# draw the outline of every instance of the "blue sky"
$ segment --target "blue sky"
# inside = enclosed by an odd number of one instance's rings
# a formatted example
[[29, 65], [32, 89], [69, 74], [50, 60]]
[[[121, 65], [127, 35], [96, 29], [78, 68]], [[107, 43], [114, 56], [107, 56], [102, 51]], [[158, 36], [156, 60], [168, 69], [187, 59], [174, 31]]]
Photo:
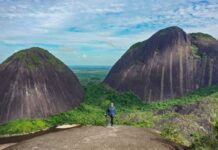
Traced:
[[0, 38], [0, 62], [1, 62], [16, 51], [35, 46], [39, 46], [47, 49], [56, 56], [69, 65], [113, 65], [131, 45], [139, 41], [145, 40], [158, 30], [170, 26], [180, 26], [187, 32], [202, 32], [209, 33], [218, 39], [218, 0], [212, 0], [208, 1], [204, 0], [0, 0], [0, 27], [1, 31]]

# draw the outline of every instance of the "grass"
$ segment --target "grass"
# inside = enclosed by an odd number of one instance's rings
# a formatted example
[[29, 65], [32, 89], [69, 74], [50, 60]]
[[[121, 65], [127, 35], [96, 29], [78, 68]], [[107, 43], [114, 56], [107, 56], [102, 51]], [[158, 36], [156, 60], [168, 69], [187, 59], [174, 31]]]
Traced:
[[204, 136], [206, 135], [201, 135], [201, 134], [197, 132], [193, 134], [193, 140], [194, 140], [190, 148], [192, 150], [217, 150], [218, 146], [218, 122], [216, 122], [215, 129], [214, 133], [211, 135]]
[[27, 119], [22, 119], [18, 120], [12, 121], [6, 124], [0, 126], [0, 132], [2, 135], [7, 134], [16, 134], [29, 133], [33, 131], [36, 131], [43, 130], [43, 129], [51, 127], [51, 126], [46, 120], [40, 119], [33, 119], [35, 120]]
[[173, 141], [180, 144], [185, 145], [187, 146], [189, 143], [186, 139], [186, 138], [181, 135], [183, 134], [180, 134], [180, 127], [176, 125], [178, 124], [175, 123], [166, 123], [168, 124], [164, 124], [162, 128], [161, 136], [165, 137], [165, 138]]

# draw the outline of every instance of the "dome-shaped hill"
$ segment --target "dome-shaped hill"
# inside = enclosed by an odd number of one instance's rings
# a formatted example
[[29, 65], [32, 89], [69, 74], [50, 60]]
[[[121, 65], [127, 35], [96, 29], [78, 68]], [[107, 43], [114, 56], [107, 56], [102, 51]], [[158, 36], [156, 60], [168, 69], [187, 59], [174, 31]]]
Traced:
[[218, 83], [218, 62], [218, 41], [210, 35], [199, 33], [186, 34], [181, 28], [173, 26], [159, 31], [153, 35], [147, 40], [134, 44], [118, 61], [113, 67], [106, 78], [104, 82], [116, 89], [120, 91], [132, 91], [142, 99], [145, 101], [150, 101], [175, 97], [176, 96], [180, 96], [195, 89], [212, 85]]
[[44, 117], [61, 112], [66, 111], [74, 107], [79, 105], [83, 98], [84, 92], [77, 78], [74, 74], [64, 63], [59, 60], [49, 52], [41, 48], [35, 47], [20, 51], [14, 54], [1, 64], [0, 71], [0, 84], [1, 82], [0, 91], [0, 123], [5, 122], [16, 119], [23, 118], [33, 118]]

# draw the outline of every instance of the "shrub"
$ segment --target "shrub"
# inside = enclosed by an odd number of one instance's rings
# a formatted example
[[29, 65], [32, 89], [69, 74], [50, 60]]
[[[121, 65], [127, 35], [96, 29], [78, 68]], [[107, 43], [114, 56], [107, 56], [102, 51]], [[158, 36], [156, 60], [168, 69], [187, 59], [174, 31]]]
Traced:
[[183, 137], [179, 128], [176, 123], [172, 122], [165, 124], [161, 127], [161, 136], [165, 138], [173, 141], [179, 144], [186, 145], [184, 146], [189, 146], [189, 142]]

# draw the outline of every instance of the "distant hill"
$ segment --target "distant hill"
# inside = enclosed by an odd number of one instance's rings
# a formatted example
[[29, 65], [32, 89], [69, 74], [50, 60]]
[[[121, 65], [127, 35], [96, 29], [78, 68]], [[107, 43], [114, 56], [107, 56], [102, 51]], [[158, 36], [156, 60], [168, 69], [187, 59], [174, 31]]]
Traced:
[[20, 51], [14, 54], [6, 60], [0, 65], [0, 84], [1, 82], [0, 91], [0, 123], [6, 122], [12, 120], [22, 118], [33, 118], [44, 117], [61, 112], [66, 111], [74, 107], [79, 105], [83, 98], [84, 92], [77, 78], [74, 74], [64, 63], [59, 60], [49, 52], [41, 48], [37, 47], [32, 48]]
[[202, 33], [194, 33], [188, 34], [178, 27], [174, 26], [160, 30], [147, 40], [133, 44], [111, 69], [104, 82], [111, 86], [111, 87], [120, 91], [127, 91], [131, 90], [143, 100], [147, 102], [162, 99], [172, 98], [177, 96], [181, 96], [200, 87], [206, 87], [218, 83], [218, 41], [210, 35]]

